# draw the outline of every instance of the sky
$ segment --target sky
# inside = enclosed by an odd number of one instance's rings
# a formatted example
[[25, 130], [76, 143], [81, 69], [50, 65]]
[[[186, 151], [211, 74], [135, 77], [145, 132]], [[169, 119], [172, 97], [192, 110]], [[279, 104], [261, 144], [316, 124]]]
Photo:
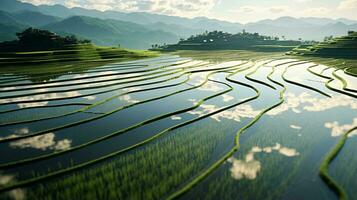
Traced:
[[126, 11], [128, 12], [141, 11], [162, 14], [186, 17], [196, 17], [201, 16], [234, 22], [247, 23], [269, 18], [274, 19], [282, 16], [301, 17], [317, 17], [340, 18], [344, 18], [357, 20], [357, 0], [270, 0], [20, 0], [37, 5], [42, 4], [61, 4], [67, 7], [81, 7], [90, 9]]

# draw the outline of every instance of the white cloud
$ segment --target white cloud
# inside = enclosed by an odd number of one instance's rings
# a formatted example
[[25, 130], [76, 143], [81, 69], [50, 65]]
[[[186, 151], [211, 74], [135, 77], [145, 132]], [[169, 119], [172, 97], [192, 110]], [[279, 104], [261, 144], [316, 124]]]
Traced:
[[55, 2], [52, 0], [21, 0], [21, 2], [31, 3], [32, 4], [37, 5], [48, 4], [52, 4]]
[[357, 0], [345, 0], [341, 2], [340, 3], [338, 7], [339, 10], [350, 10], [357, 9]]
[[294, 2], [300, 3], [304, 3], [312, 1], [313, 0], [294, 0]]
[[314, 8], [309, 8], [304, 10], [303, 13], [310, 16], [318, 16], [325, 15], [329, 13], [330, 13], [331, 10], [325, 7], [316, 7]]
[[257, 7], [253, 6], [245, 5], [247, 6], [243, 6], [239, 8], [239, 10], [240, 12], [249, 13], [257, 11], [259, 9]]
[[114, 10], [137, 11], [153, 12], [157, 13], [175, 15], [190, 16], [201, 15], [205, 14], [209, 11], [216, 5], [220, 3], [220, 0], [99, 0], [101, 1], [95, 0], [22, 0], [24, 1], [38, 5], [41, 4], [49, 4], [60, 3], [68, 7], [81, 7], [89, 9], [95, 9], [103, 11], [108, 10]]
[[280, 13], [285, 12], [289, 10], [289, 7], [287, 6], [274, 6], [267, 9], [272, 13], [277, 14], [275, 13]]

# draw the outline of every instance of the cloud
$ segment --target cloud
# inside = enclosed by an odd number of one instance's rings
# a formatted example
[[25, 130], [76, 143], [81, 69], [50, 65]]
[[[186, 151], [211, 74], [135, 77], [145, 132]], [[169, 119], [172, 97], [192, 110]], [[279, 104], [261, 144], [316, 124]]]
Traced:
[[247, 6], [243, 6], [239, 8], [240, 13], [241, 12], [248, 13], [256, 12], [258, 10], [257, 7], [246, 5]]
[[357, 9], [357, 0], [345, 0], [341, 2], [340, 3], [338, 7], [339, 10], [350, 10]]
[[295, 2], [300, 3], [304, 3], [312, 1], [313, 0], [292, 0]]
[[22, 2], [30, 3], [35, 5], [50, 4], [54, 4], [54, 1], [52, 0], [19, 0]]
[[280, 13], [285, 12], [289, 10], [289, 7], [287, 6], [274, 6], [267, 9], [272, 13], [277, 14], [275, 13]]
[[326, 14], [330, 13], [331, 10], [325, 7], [316, 7], [314, 8], [309, 8], [304, 10], [303, 13], [307, 15], [314, 16], [326, 15]]
[[81, 7], [89, 9], [95, 9], [103, 11], [108, 10], [115, 10], [136, 11], [153, 12], [163, 14], [167, 14], [187, 16], [203, 15], [210, 11], [214, 6], [220, 3], [220, 0], [99, 0], [101, 1], [95, 0], [24, 0], [22, 1], [32, 3], [37, 5], [42, 4], [52, 4], [59, 3], [64, 5], [68, 7]]

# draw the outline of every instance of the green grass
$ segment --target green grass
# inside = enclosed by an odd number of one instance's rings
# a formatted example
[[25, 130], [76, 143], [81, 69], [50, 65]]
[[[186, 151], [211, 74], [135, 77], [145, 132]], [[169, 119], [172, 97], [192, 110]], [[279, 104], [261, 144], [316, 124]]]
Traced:
[[249, 60], [253, 58], [255, 59], [253, 60], [265, 59], [263, 58], [270, 59], [284, 57], [288, 58], [289, 57], [284, 55], [285, 52], [260, 52], [241, 50], [223, 50], [215, 51], [217, 50], [207, 51], [190, 51], [187, 50], [183, 51], [179, 51], [172, 53], [175, 55], [179, 55], [183, 57], [189, 57], [194, 59], [203, 60], [207, 60], [215, 62], [229, 61], [244, 60]]
[[319, 171], [319, 175], [330, 189], [338, 196], [340, 200], [344, 200], [348, 199], [348, 197], [346, 193], [342, 187], [337, 183], [335, 182], [333, 178], [329, 175], [328, 170], [330, 164], [337, 156], [342, 149], [345, 144], [346, 140], [348, 139], [348, 135], [354, 131], [357, 130], [357, 127], [354, 127], [343, 134], [343, 135], [336, 145], [335, 145], [327, 155], [321, 164]]
[[[0, 53], [0, 74], [7, 73], [11, 73], [28, 77], [35, 82], [41, 82], [50, 78], [57, 77], [61, 75], [68, 74], [68, 72], [82, 72], [105, 64], [149, 58], [156, 57], [160, 55], [154, 52], [134, 50], [123, 49], [111, 47], [100, 47], [92, 45], [77, 45], [68, 50], [45, 51], [37, 52], [16, 52]], [[27, 69], [31, 68], [31, 70]]]

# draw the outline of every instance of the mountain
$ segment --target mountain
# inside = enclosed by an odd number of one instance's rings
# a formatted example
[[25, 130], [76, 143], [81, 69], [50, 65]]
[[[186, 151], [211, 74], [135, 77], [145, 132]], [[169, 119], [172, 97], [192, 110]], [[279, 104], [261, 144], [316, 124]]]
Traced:
[[[18, 1], [14, 0], [0, 0], [0, 9], [9, 12], [14, 12], [22, 10], [38, 11], [46, 15], [50, 15], [62, 18], [67, 18], [73, 16], [85, 16], [102, 19], [113, 19], [117, 20], [130, 22], [147, 26], [151, 25], [154, 26], [158, 23], [163, 23], [167, 25], [174, 25], [184, 27], [187, 29], [187, 33], [191, 34], [196, 33], [202, 32], [206, 30], [210, 31], [213, 30], [220, 30], [228, 32], [237, 32], [242, 30], [242, 24], [236, 23], [232, 23], [218, 20], [214, 19], [210, 19], [203, 17], [198, 17], [193, 19], [181, 17], [173, 16], [169, 16], [149, 13], [141, 12], [134, 12], [130, 13], [114, 11], [102, 11], [80, 8], [76, 7], [72, 8], [68, 8], [62, 5], [42, 5], [36, 6]], [[173, 33], [175, 33], [175, 30], [169, 30]], [[190, 35], [188, 35], [180, 35], [186, 37]]]
[[310, 23], [309, 23], [304, 20], [299, 19], [291, 17], [281, 17], [273, 20], [271, 19], [262, 20], [254, 23], [250, 23], [246, 24], [246, 28], [257, 26], [269, 26], [273, 27], [292, 28], [300, 28], [304, 27], [304, 28], [308, 27], [312, 27], [315, 25]]
[[151, 30], [142, 25], [137, 24], [133, 23], [110, 19], [101, 19], [83, 16], [73, 16], [58, 22], [52, 23], [41, 28], [50, 30], [58, 33], [69, 34], [74, 34], [80, 37], [92, 40], [95, 43], [99, 45], [117, 45], [119, 44], [126, 47], [133, 48], [143, 49], [148, 48], [153, 44], [158, 43], [174, 43], [179, 39], [177, 35], [159, 30]]
[[60, 21], [61, 18], [43, 14], [39, 12], [24, 10], [20, 11], [18, 11], [14, 13], [12, 13], [12, 16], [18, 21], [24, 24], [28, 24], [26, 25], [37, 27], [42, 26], [59, 21]]
[[1, 0], [0, 3], [0, 10], [8, 12], [14, 12], [23, 10], [38, 11], [38, 7], [34, 5], [15, 0]]
[[0, 41], [4, 41], [16, 39], [16, 32], [18, 32], [27, 27], [24, 25], [13, 16], [10, 14], [6, 12], [0, 11], [0, 20], [1, 18], [0, 25]]
[[20, 32], [26, 28], [31, 26], [34, 27], [38, 27], [51, 23], [61, 20], [59, 18], [43, 14], [38, 12], [26, 10], [21, 10], [23, 11], [17, 11], [13, 13], [3, 12], [5, 11], [0, 11], [0, 41], [7, 41], [16, 39], [16, 32]]
[[[240, 32], [244, 29], [249, 32], [256, 32], [260, 34], [280, 37], [284, 36], [287, 39], [322, 40], [326, 36], [340, 36], [345, 35], [348, 30], [356, 30], [357, 21], [342, 18], [338, 19], [320, 18], [308, 17], [304, 18], [282, 17], [275, 19], [268, 19], [246, 24], [234, 23], [203, 17], [189, 18], [156, 14], [141, 12], [133, 12], [103, 11], [80, 8], [68, 8], [62, 5], [41, 5], [37, 6], [15, 0], [0, 0], [0, 10], [10, 13], [11, 17], [15, 20], [17, 25], [13, 26], [11, 23], [7, 23], [9, 33], [13, 33], [19, 23], [23, 26], [47, 27], [60, 32], [64, 32], [68, 34], [78, 34], [102, 45], [115, 45], [118, 43], [128, 47], [148, 47], [150, 42], [157, 43], [170, 43], [174, 40], [180, 38], [184, 38], [204, 32], [217, 30], [225, 32], [234, 33]], [[83, 16], [78, 26], [73, 25], [77, 19], [72, 16]], [[88, 25], [96, 30], [93, 35], [88, 27]], [[6, 26], [0, 30], [6, 34]], [[69, 23], [70, 28], [64, 26], [65, 23]], [[0, 25], [4, 23], [0, 20]], [[5, 40], [1, 36], [0, 40]]]
[[283, 36], [289, 39], [297, 39], [301, 38], [305, 40], [322, 40], [326, 36], [341, 36], [346, 34], [350, 30], [357, 30], [357, 22], [352, 24], [353, 20], [349, 20], [349, 25], [342, 22], [347, 20], [343, 19], [339, 19], [335, 20], [326, 18], [299, 18], [285, 17], [281, 17], [274, 20], [269, 19], [247, 24], [245, 25], [245, 29], [249, 32], [256, 32], [261, 34], [281, 37]]

